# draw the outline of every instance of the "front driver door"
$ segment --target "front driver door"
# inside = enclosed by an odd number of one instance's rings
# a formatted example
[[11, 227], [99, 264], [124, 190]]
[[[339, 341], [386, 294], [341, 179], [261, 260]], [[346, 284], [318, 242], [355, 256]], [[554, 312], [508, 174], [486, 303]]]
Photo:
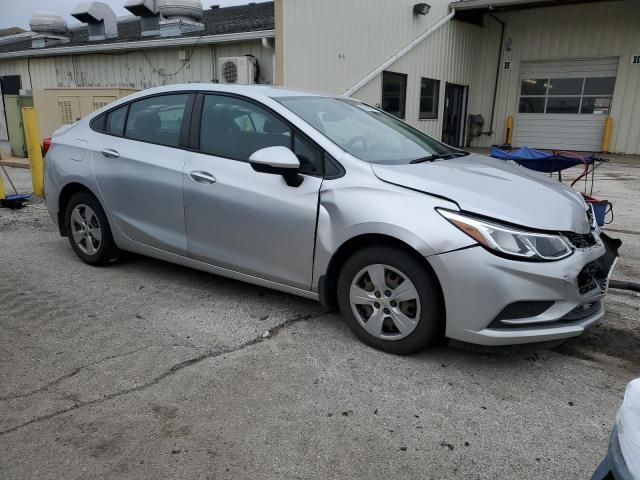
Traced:
[[[253, 101], [227, 95], [204, 95], [197, 100], [193, 115], [200, 115], [201, 127], [196, 143], [199, 147], [197, 152], [187, 152], [184, 174], [184, 192], [185, 216], [189, 255], [194, 259], [250, 275], [299, 288], [310, 289], [311, 283], [319, 193], [322, 180], [323, 152], [273, 113]], [[288, 186], [282, 176], [256, 172], [248, 162], [249, 156], [256, 151], [269, 146], [286, 146], [292, 148], [301, 160], [301, 172], [305, 172], [303, 183], [298, 187]]]

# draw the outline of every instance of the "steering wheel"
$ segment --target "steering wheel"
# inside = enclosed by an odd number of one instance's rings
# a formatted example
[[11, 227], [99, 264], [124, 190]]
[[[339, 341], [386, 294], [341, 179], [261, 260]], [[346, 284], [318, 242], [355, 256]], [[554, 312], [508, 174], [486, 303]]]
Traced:
[[[369, 146], [368, 141], [366, 137], [362, 135], [360, 135], [352, 138], [347, 144], [347, 148], [353, 148], [357, 150], [363, 151], [369, 149]], [[356, 147], [357, 146], [355, 145], [359, 143], [361, 144], [361, 148]]]

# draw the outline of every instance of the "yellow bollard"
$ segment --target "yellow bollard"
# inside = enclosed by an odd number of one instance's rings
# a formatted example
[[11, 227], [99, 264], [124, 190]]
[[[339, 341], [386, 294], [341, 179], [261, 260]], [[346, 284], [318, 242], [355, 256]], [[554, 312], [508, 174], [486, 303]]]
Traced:
[[511, 145], [512, 141], [513, 131], [513, 118], [512, 116], [508, 116], [506, 122], [506, 129], [507, 127], [506, 136], [506, 144]]
[[34, 107], [23, 107], [22, 110], [23, 123], [32, 179], [33, 193], [36, 195], [44, 195], [44, 169], [40, 139], [38, 131], [38, 125], [36, 112]]
[[603, 138], [602, 149], [601, 149], [603, 153], [609, 153], [609, 147], [611, 135], [612, 127], [612, 119], [609, 115], [605, 121], [604, 131]]
[[5, 199], [6, 197], [6, 196], [3, 183], [2, 175], [0, 172], [0, 200]]

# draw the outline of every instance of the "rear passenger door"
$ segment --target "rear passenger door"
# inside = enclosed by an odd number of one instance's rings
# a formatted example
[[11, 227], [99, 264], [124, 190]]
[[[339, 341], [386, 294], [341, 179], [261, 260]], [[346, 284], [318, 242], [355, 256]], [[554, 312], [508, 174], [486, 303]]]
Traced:
[[187, 120], [194, 97], [188, 93], [181, 93], [147, 97], [123, 106], [95, 119], [91, 126], [97, 132], [89, 143], [94, 149], [94, 162], [96, 178], [103, 198], [117, 228], [130, 239], [143, 245], [186, 256], [187, 252], [182, 187], [182, 179], [185, 157], [185, 151], [180, 138], [184, 138], [187, 126], [182, 123]]
[[[199, 97], [194, 108], [194, 126], [201, 125], [200, 129], [192, 128], [191, 151], [187, 155], [184, 172], [184, 190], [185, 216], [189, 255], [195, 259], [239, 272], [299, 288], [310, 289], [311, 282], [319, 190], [322, 183], [324, 152], [276, 114], [260, 104], [250, 100], [233, 96], [208, 94]], [[271, 146], [284, 146], [292, 149], [301, 161], [300, 173], [305, 177], [300, 187], [289, 187], [281, 175], [256, 172], [247, 160], [256, 150]]]

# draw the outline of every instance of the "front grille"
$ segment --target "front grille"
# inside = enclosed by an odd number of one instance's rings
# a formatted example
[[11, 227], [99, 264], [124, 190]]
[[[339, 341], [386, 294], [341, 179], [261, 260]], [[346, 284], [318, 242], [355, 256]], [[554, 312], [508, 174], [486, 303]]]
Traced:
[[591, 247], [597, 244], [596, 237], [592, 232], [585, 234], [580, 234], [572, 232], [564, 232], [563, 235], [575, 248], [582, 249]]
[[591, 262], [583, 267], [577, 278], [578, 286], [581, 296], [595, 289], [606, 290], [606, 282], [607, 284], [606, 274], [603, 274], [597, 262]]

